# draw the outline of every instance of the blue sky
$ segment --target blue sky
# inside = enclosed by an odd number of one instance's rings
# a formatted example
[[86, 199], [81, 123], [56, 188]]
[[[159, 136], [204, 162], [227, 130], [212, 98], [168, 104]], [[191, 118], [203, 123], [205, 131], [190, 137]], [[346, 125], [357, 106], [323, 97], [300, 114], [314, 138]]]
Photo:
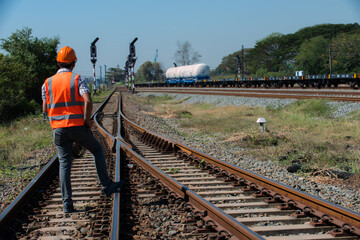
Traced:
[[108, 0], [104, 1], [84, 0], [65, 0], [61, 1], [47, 0], [0, 0], [0, 39], [8, 38], [13, 32], [24, 27], [32, 28], [34, 36], [39, 38], [60, 36], [60, 48], [67, 45], [74, 48], [78, 57], [78, 62], [74, 72], [84, 75], [91, 76], [92, 72], [89, 49], [90, 44], [97, 36], [101, 39], [97, 42], [98, 58], [96, 70], [99, 77], [99, 64], [103, 69], [106, 64], [107, 68], [119, 65], [123, 69], [129, 50], [129, 43], [136, 37], [140, 38], [136, 43], [137, 56], [136, 69], [146, 61], [153, 61], [157, 48], [159, 52], [158, 61], [166, 68], [172, 67], [174, 53], [177, 49], [177, 42], [189, 41], [194, 49], [202, 55], [201, 61], [216, 69], [223, 57], [241, 49], [241, 44], [245, 47], [253, 47], [256, 42], [275, 32], [286, 34], [295, 32], [301, 28], [318, 24], [329, 23], [335, 24], [360, 23], [360, 0], [303, 0], [299, 1], [287, 0], [193, 0], [174, 1], [170, 0]]

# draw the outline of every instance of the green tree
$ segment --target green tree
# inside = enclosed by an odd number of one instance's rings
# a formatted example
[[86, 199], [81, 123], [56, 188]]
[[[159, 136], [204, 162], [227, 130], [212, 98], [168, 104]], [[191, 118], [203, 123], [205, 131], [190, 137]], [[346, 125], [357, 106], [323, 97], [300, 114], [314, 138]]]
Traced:
[[175, 62], [179, 65], [190, 65], [195, 63], [199, 61], [201, 57], [201, 56], [198, 52], [193, 50], [189, 41], [184, 41], [186, 42], [177, 42], [178, 49], [175, 53], [174, 56]]
[[34, 101], [29, 101], [27, 100], [25, 91], [26, 87], [26, 81], [24, 81], [30, 77], [25, 65], [14, 61], [10, 57], [0, 54], [0, 116], [0, 122], [5, 122], [9, 120], [13, 119], [27, 113], [34, 111], [36, 105]]
[[333, 73], [360, 73], [360, 33], [356, 33], [354, 34], [341, 34], [332, 40], [330, 47], [331, 47], [331, 54], [333, 57], [332, 61], [332, 65]]
[[282, 42], [281, 39], [283, 36], [283, 34], [278, 33], [274, 33], [261, 40], [256, 42], [255, 46], [249, 53], [249, 69], [251, 73], [255, 73], [260, 69], [267, 69], [267, 71], [274, 72], [281, 70], [281, 66], [284, 64], [283, 59], [283, 54], [281, 46]]
[[24, 71], [28, 71], [28, 78], [20, 80], [25, 82], [24, 87], [25, 94], [28, 101], [34, 100], [39, 103], [41, 102], [41, 87], [45, 79], [56, 73], [57, 67], [56, 59], [57, 53], [57, 46], [59, 43], [59, 37], [51, 38], [42, 38], [32, 37], [32, 28], [23, 28], [22, 30], [18, 30], [7, 39], [1, 39], [2, 43], [1, 44], [2, 49], [9, 53], [11, 59], [17, 63], [24, 65], [28, 68]]
[[117, 82], [124, 81], [125, 77], [125, 71], [119, 68], [109, 68], [107, 71], [106, 76], [106, 80], [110, 82], [114, 81]]
[[140, 82], [159, 81], [163, 81], [164, 79], [164, 71], [162, 67], [158, 62], [153, 62], [147, 61], [143, 63], [139, 68], [136, 75], [136, 81]]
[[[247, 50], [245, 57], [247, 68], [252, 76], [267, 73], [266, 75], [270, 76], [281, 75], [289, 75], [293, 74], [296, 67], [300, 68], [295, 59], [298, 55], [300, 51], [301, 45], [313, 38], [321, 37], [329, 42], [340, 34], [360, 34], [360, 28], [359, 24], [356, 23], [352, 24], [324, 24], [303, 28], [294, 33], [284, 35], [280, 33], [274, 33], [263, 39], [256, 42], [255, 47]], [[321, 68], [324, 72], [327, 67], [324, 66]], [[305, 51], [304, 46], [301, 51]], [[310, 45], [309, 42], [304, 45]], [[325, 62], [325, 59], [322, 55], [322, 57]]]
[[222, 58], [222, 61], [215, 70], [212, 74], [216, 76], [223, 75], [233, 75], [235, 78], [237, 75], [237, 60], [236, 56], [240, 56], [241, 54], [241, 50], [240, 50], [226, 56]]
[[305, 70], [306, 74], [322, 74], [329, 73], [328, 56], [327, 52], [329, 44], [329, 40], [326, 39], [322, 36], [318, 36], [305, 41], [301, 44], [298, 55], [295, 57], [297, 69], [300, 70]]

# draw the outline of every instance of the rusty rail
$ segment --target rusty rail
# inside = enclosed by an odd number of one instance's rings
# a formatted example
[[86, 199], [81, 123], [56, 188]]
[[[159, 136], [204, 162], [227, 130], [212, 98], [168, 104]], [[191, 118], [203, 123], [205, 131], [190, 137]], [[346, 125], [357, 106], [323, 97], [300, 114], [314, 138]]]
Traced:
[[[220, 230], [229, 231], [233, 235], [231, 239], [263, 239], [262, 237], [248, 228], [244, 225], [239, 222], [229, 215], [225, 213], [215, 206], [207, 201], [197, 194], [185, 186], [169, 176], [145, 159], [132, 150], [120, 135], [116, 138], [117, 142], [121, 143], [120, 146], [123, 151], [145, 169], [149, 171], [155, 177], [159, 179], [170, 189], [175, 192], [180, 196], [185, 199], [194, 206], [202, 211], [206, 211], [209, 217], [221, 225]], [[127, 122], [132, 124], [136, 129], [145, 133], [147, 131], [139, 126], [133, 123], [128, 119], [124, 115], [120, 108], [119, 114], [123, 120]], [[152, 132], [150, 133], [159, 137], [161, 137], [157, 134]], [[172, 144], [169, 144], [168, 147], [174, 147], [175, 145], [169, 146]]]
[[37, 175], [27, 186], [11, 204], [1, 213], [0, 218], [0, 232], [2, 228], [3, 229], [7, 228], [9, 223], [19, 210], [20, 211], [21, 211], [21, 207], [25, 204], [36, 190], [46, 179], [52, 171], [58, 167], [58, 155], [56, 154], [45, 166]]
[[[10, 221], [12, 221], [19, 211], [20, 212], [22, 209], [23, 205], [27, 203], [31, 198], [31, 197], [35, 192], [45, 181], [49, 176], [51, 172], [58, 168], [58, 155], [56, 154], [45, 166], [35, 177], [18, 196], [0, 215], [0, 232], [5, 232], [5, 229], [7, 229]], [[107, 102], [116, 90], [116, 88], [107, 98], [96, 111], [95, 111], [91, 117], [93, 119], [103, 108]], [[113, 141], [115, 142], [115, 138]], [[107, 130], [102, 129], [105, 131]]]
[[[211, 88], [213, 89], [199, 90], [188, 89], [184, 90], [158, 89], [147, 90], [149, 89], [142, 89], [137, 91], [148, 92], [154, 92], [171, 93], [186, 94], [209, 95], [231, 96], [259, 98], [268, 98], [291, 99], [325, 99], [337, 101], [352, 102], [360, 102], [360, 96], [354, 97], [335, 96], [317, 95], [298, 95], [291, 92], [284, 92], [283, 94], [277, 93], [256, 93], [255, 91], [252, 93], [240, 91], [236, 92], [226, 92], [222, 90], [218, 90]], [[312, 94], [316, 94], [315, 92]]]
[[[197, 194], [182, 184], [170, 177], [161, 170], [136, 153], [125, 144], [121, 144], [121, 149], [125, 151], [126, 154], [134, 160], [141, 166], [145, 169], [149, 171], [153, 176], [157, 178], [172, 191], [176, 192], [180, 196], [185, 199], [195, 207], [202, 211], [207, 211], [208, 216], [215, 221], [221, 225], [219, 231], [223, 230], [228, 231], [233, 235], [231, 239], [264, 239], [259, 235], [252, 231], [244, 225], [237, 221], [232, 217], [222, 211], [212, 204], [205, 200]], [[124, 140], [120, 138], [116, 138], [119, 142], [123, 143]]]
[[[120, 163], [121, 159], [120, 156], [120, 145], [118, 141], [116, 141], [115, 137], [110, 134], [107, 130], [102, 127], [98, 120], [99, 115], [96, 111], [92, 116], [95, 122], [97, 128], [100, 133], [106, 140], [108, 144], [108, 146], [111, 146], [111, 150], [116, 153], [115, 174], [115, 182], [121, 181], [120, 180], [121, 176], [120, 175]], [[114, 193], [113, 200], [112, 222], [111, 226], [110, 239], [120, 239], [120, 203], [120, 193]], [[116, 88], [103, 103], [100, 107], [98, 108], [102, 110], [105, 105], [104, 103], [106, 103], [110, 98], [116, 90]], [[118, 135], [120, 131], [120, 118], [118, 118]]]
[[[284, 201], [283, 209], [290, 207], [296, 207], [300, 209], [299, 216], [303, 214], [310, 214], [320, 218], [320, 224], [327, 223], [331, 223], [339, 227], [331, 233], [335, 235], [339, 232], [343, 232], [352, 233], [360, 236], [360, 214], [311, 195], [300, 191], [257, 174], [231, 164], [198, 151], [190, 147], [173, 140], [167, 138], [145, 129], [129, 120], [122, 114], [122, 119], [128, 124], [138, 131], [144, 141], [151, 143], [159, 149], [166, 151], [171, 150], [179, 150], [189, 157], [194, 159], [198, 159], [198, 162], [205, 161], [208, 163], [207, 167], [219, 171], [225, 170], [224, 174], [228, 177], [235, 178], [238, 184], [245, 184], [258, 191], [262, 196], [271, 196], [270, 201]], [[319, 222], [311, 222], [315, 225]]]

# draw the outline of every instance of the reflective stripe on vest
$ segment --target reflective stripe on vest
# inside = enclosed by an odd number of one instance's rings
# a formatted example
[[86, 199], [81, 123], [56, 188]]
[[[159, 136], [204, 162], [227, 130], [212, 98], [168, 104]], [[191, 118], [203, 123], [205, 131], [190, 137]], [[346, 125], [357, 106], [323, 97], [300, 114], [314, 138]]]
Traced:
[[48, 83], [48, 89], [50, 100], [50, 104], [46, 105], [48, 109], [61, 107], [80, 106], [84, 106], [84, 102], [82, 102], [76, 101], [75, 92], [76, 91], [75, 86], [75, 79], [76, 75], [74, 74], [72, 74], [70, 84], [71, 98], [71, 102], [65, 102], [57, 103], [53, 103], [53, 99], [52, 86], [51, 81], [52, 83], [52, 77], [49, 78]]
[[84, 115], [82, 114], [73, 114], [71, 115], [64, 115], [54, 116], [50, 116], [49, 119], [50, 121], [59, 120], [77, 119], [83, 119]]
[[68, 72], [64, 73], [59, 73], [49, 78], [45, 81], [46, 91], [46, 103], [48, 110], [48, 114], [51, 126], [53, 129], [58, 128], [63, 128], [77, 126], [84, 126], [84, 99], [79, 95], [78, 88], [78, 75]]

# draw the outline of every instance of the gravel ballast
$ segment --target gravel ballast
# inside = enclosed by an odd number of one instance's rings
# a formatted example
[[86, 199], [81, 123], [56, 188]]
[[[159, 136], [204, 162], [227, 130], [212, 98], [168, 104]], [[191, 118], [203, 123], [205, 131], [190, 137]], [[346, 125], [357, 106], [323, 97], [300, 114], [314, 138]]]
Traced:
[[[346, 187], [346, 182], [341, 179], [330, 181], [334, 184], [326, 184], [318, 182], [313, 178], [309, 179], [287, 171], [284, 167], [278, 165], [274, 162], [270, 161], [260, 161], [253, 157], [243, 154], [241, 154], [242, 150], [236, 147], [229, 148], [226, 144], [217, 142], [213, 137], [195, 136], [186, 139], [181, 133], [190, 131], [189, 130], [180, 128], [174, 119], [161, 119], [145, 113], [151, 111], [148, 107], [130, 100], [125, 93], [124, 108], [125, 115], [140, 125], [148, 129], [188, 145], [215, 157], [226, 161], [230, 163], [264, 176], [289, 186], [300, 190], [333, 203], [347, 208], [353, 211], [360, 213], [360, 191], [352, 188]], [[239, 97], [217, 96], [183, 94], [166, 94], [173, 96], [177, 99], [189, 98], [181, 104], [206, 103], [216, 104], [221, 106], [230, 105], [235, 105], [260, 106], [264, 107], [269, 106], [277, 107], [287, 105], [297, 100], [289, 99], [276, 99], [254, 98]], [[342, 117], [352, 112], [360, 110], [360, 103], [346, 103], [328, 102], [331, 106], [335, 107], [334, 117]], [[148, 95], [160, 96], [165, 94], [150, 93], [141, 93], [137, 95], [144, 97]]]

